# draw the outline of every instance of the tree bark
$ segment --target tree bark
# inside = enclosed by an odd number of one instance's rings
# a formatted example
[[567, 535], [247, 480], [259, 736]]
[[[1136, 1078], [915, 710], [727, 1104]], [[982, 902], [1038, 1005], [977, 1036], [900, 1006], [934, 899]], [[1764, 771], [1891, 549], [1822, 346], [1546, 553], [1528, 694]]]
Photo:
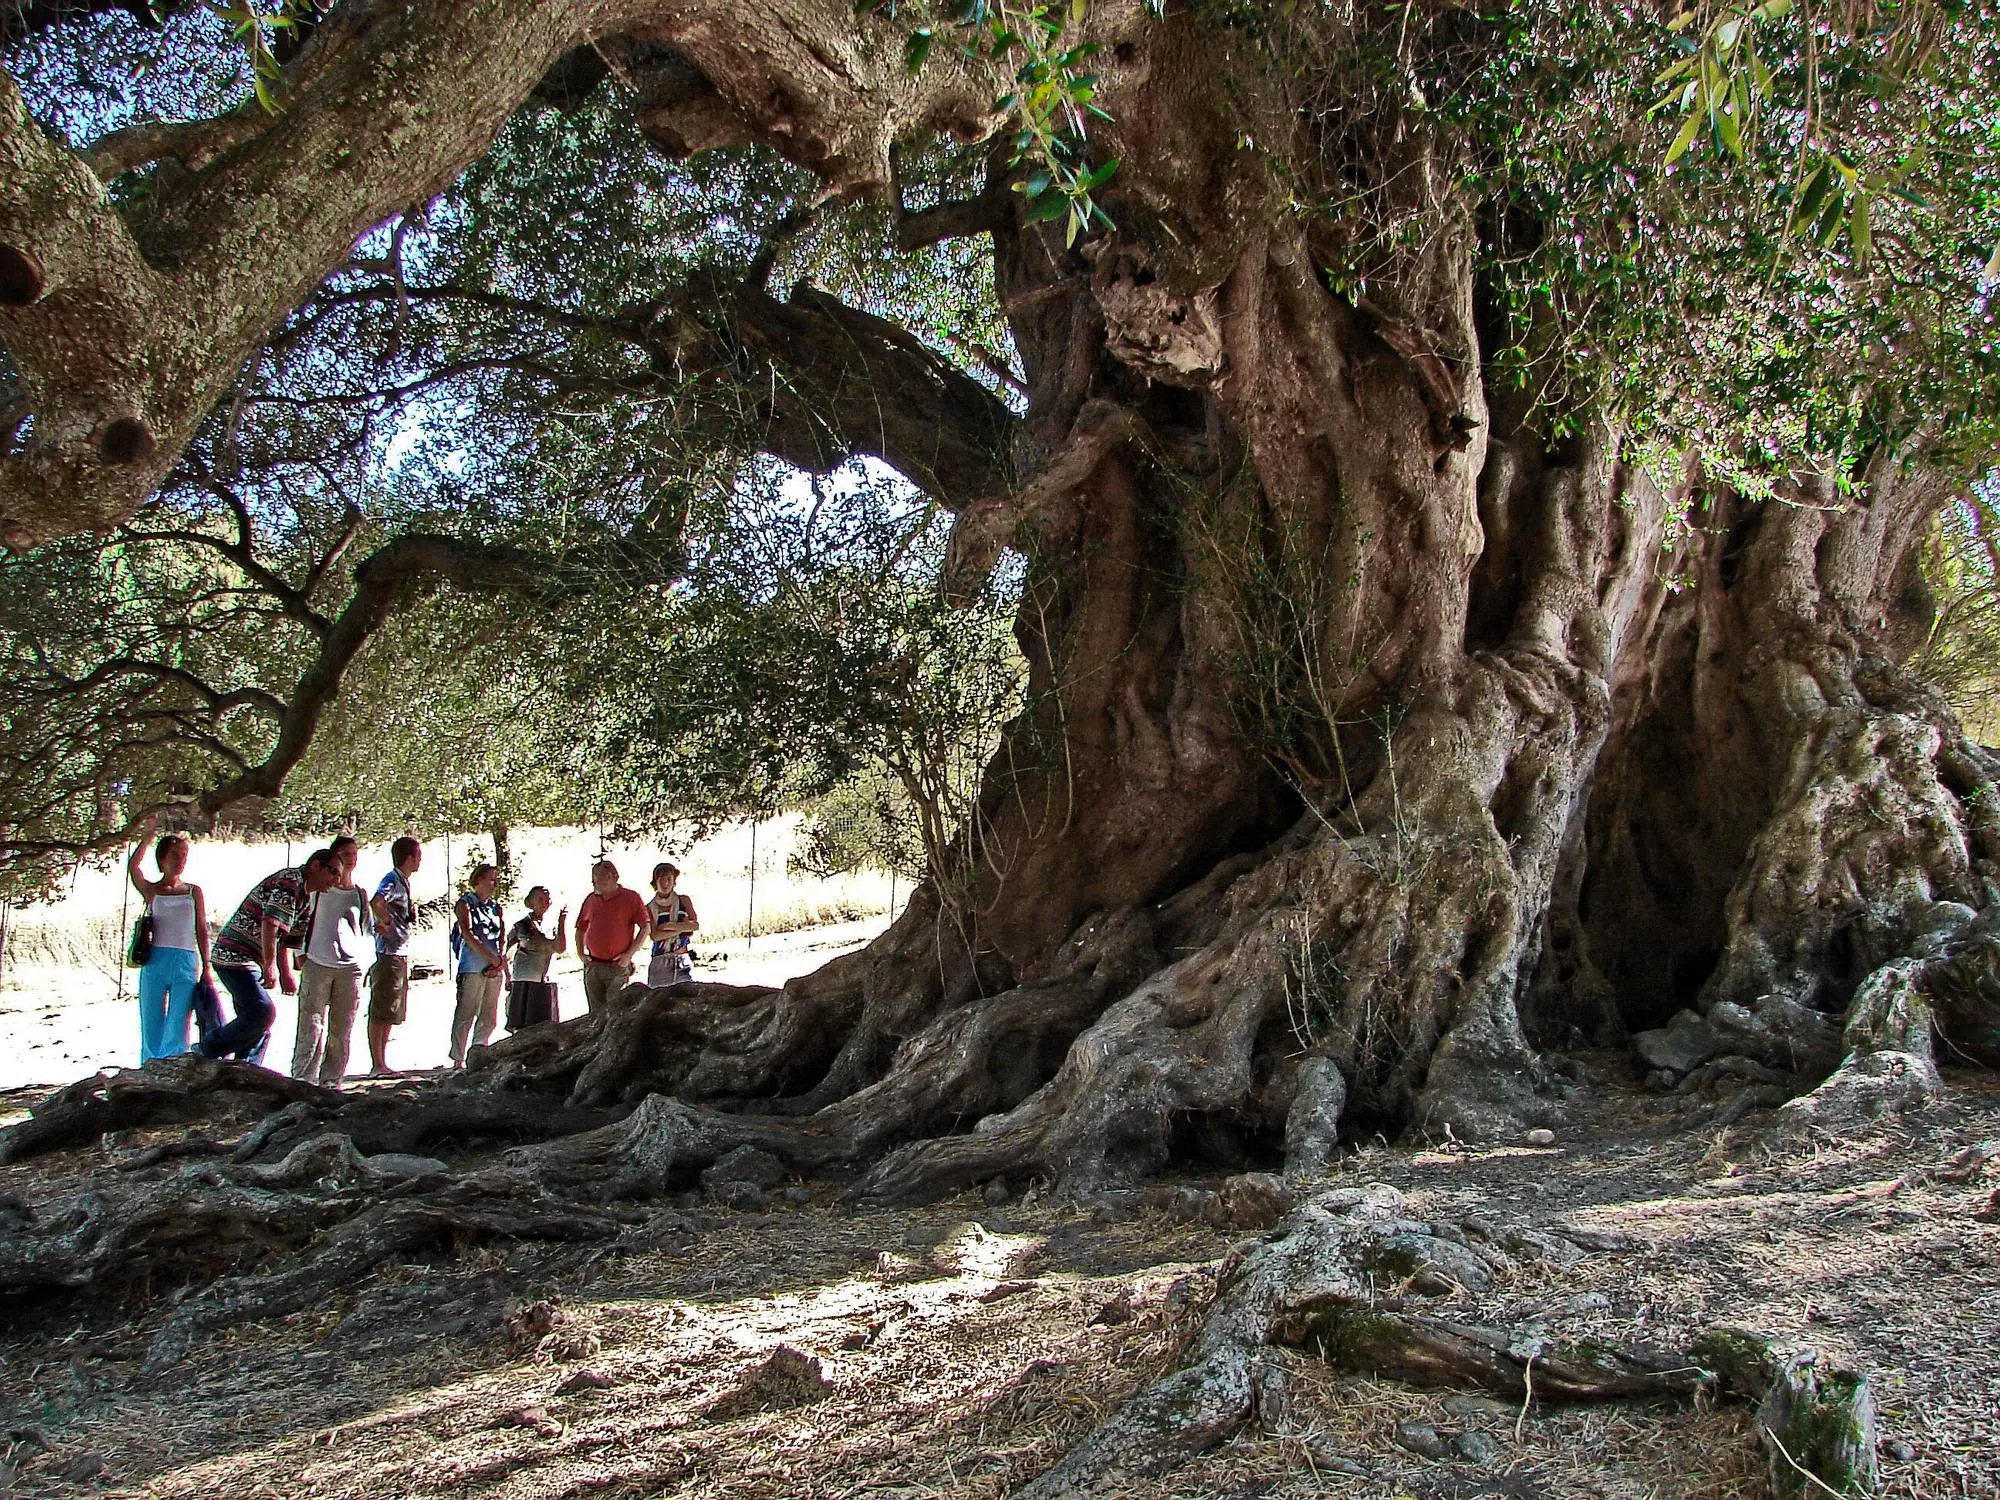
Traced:
[[1380, 1184], [1323, 1192], [1226, 1266], [1217, 1297], [1171, 1373], [1126, 1400], [1054, 1466], [1018, 1491], [1024, 1500], [1070, 1500], [1127, 1493], [1134, 1483], [1170, 1472], [1254, 1423], [1283, 1431], [1289, 1386], [1274, 1346], [1305, 1346], [1347, 1371], [1419, 1385], [1479, 1388], [1519, 1403], [1644, 1399], [1711, 1399], [1722, 1394], [1759, 1401], [1759, 1434], [1771, 1459], [1774, 1494], [1868, 1495], [1877, 1489], [1873, 1392], [1863, 1373], [1834, 1367], [1810, 1350], [1785, 1360], [1762, 1337], [1736, 1329], [1713, 1328], [1684, 1353], [1587, 1341], [1554, 1344], [1538, 1329], [1466, 1322], [1500, 1274], [1537, 1260], [1565, 1268], [1586, 1254], [1558, 1231], [1498, 1230], [1483, 1221], [1427, 1222], [1403, 1218], [1401, 1194]]

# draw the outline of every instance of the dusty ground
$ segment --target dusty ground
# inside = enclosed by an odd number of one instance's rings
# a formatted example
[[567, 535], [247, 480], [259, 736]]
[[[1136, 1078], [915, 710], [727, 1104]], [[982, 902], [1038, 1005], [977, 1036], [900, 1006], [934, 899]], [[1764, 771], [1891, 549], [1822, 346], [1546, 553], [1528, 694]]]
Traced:
[[[1043, 1469], [1120, 1398], [1165, 1369], [1198, 1320], [1232, 1236], [1199, 1224], [1028, 1194], [995, 1209], [971, 1197], [913, 1212], [849, 1214], [821, 1187], [811, 1201], [749, 1216], [664, 1204], [609, 1249], [466, 1246], [456, 1260], [380, 1273], [338, 1305], [213, 1341], [162, 1380], [142, 1381], [136, 1362], [163, 1307], [111, 1289], [97, 1299], [0, 1304], [0, 1398], [15, 1493], [196, 1497], [611, 1496], [994, 1496]], [[1588, 1332], [1674, 1349], [1707, 1324], [1728, 1321], [1829, 1352], [1872, 1373], [1884, 1415], [1886, 1495], [2000, 1497], [2000, 1225], [1984, 1218], [2000, 1163], [1952, 1171], [1967, 1147], [2000, 1136], [2000, 1078], [1959, 1075], [1943, 1108], [1870, 1139], [1773, 1158], [1759, 1145], [1758, 1118], [1721, 1130], [1669, 1101], [1608, 1084], [1584, 1096], [1554, 1147], [1444, 1152], [1370, 1146], [1343, 1160], [1334, 1179], [1399, 1185], [1417, 1216], [1478, 1214], [1503, 1223], [1579, 1224], [1632, 1236], [1639, 1248], [1521, 1272], [1504, 1289], [1511, 1313], [1563, 1335]], [[1526, 1409], [1342, 1377], [1296, 1355], [1294, 1429], [1246, 1434], [1139, 1496], [1740, 1497], [1762, 1493], [1747, 1412], [1658, 1405]], [[1499, 1456], [1485, 1465], [1423, 1460], [1395, 1446], [1395, 1423], [1415, 1417], [1496, 1437]], [[818, 1358], [828, 1386], [803, 1404], [733, 1396], [779, 1345]], [[0, 1188], [33, 1195], [103, 1162], [96, 1150], [0, 1170]]]

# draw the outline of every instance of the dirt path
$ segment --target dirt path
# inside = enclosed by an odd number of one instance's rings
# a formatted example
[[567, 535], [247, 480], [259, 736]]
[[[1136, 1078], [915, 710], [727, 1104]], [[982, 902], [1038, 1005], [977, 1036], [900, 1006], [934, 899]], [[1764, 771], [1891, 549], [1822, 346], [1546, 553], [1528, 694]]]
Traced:
[[[7, 1307], [0, 1380], [16, 1493], [202, 1497], [998, 1495], [1048, 1466], [1120, 1398], [1163, 1370], [1195, 1323], [1234, 1236], [1115, 1196], [1090, 1206], [1029, 1195], [995, 1208], [970, 1197], [915, 1212], [851, 1215], [824, 1189], [761, 1214], [731, 1215], [689, 1200], [647, 1206], [609, 1250], [466, 1246], [454, 1260], [378, 1274], [337, 1305], [212, 1339], [162, 1379], [141, 1379], [137, 1360], [164, 1315], [163, 1301], [65, 1300]], [[1783, 1158], [1766, 1155], [1753, 1128], [1697, 1126], [1677, 1102], [1605, 1085], [1582, 1097], [1554, 1147], [1445, 1152], [1375, 1146], [1341, 1159], [1333, 1180], [1396, 1184], [1415, 1216], [1475, 1214], [1502, 1223], [1583, 1225], [1632, 1237], [1635, 1248], [1517, 1274], [1504, 1288], [1508, 1314], [1551, 1330], [1679, 1348], [1700, 1328], [1726, 1321], [1822, 1349], [1873, 1374], [1881, 1401], [1888, 1496], [2000, 1497], [2000, 1225], [1977, 1216], [1994, 1196], [2000, 1161], [1958, 1182], [1939, 1172], [1968, 1146], [2000, 1136], [2000, 1081], [1968, 1074], [1917, 1128]], [[1746, 1411], [1664, 1405], [1505, 1409], [1485, 1400], [1338, 1376], [1308, 1356], [1290, 1355], [1295, 1407], [1290, 1432], [1254, 1432], [1134, 1495], [1751, 1497], [1761, 1484]], [[1490, 1436], [1488, 1461], [1426, 1461], [1396, 1444], [1398, 1422]], [[103, 1169], [95, 1150], [0, 1170], [0, 1190], [38, 1197], [50, 1178]], [[781, 1345], [817, 1362], [817, 1373], [786, 1355], [760, 1386], [751, 1379]]]

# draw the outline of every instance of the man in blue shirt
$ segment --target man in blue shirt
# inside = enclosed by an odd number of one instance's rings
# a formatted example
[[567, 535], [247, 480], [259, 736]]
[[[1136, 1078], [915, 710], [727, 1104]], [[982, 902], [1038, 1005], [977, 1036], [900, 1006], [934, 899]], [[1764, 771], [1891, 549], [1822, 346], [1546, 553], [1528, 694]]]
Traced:
[[369, 905], [374, 919], [376, 959], [369, 972], [369, 1002], [367, 1036], [374, 1075], [391, 1074], [385, 1055], [392, 1028], [406, 1020], [409, 977], [408, 949], [416, 910], [409, 879], [421, 865], [422, 849], [418, 839], [404, 835], [391, 846], [392, 869], [383, 876]]

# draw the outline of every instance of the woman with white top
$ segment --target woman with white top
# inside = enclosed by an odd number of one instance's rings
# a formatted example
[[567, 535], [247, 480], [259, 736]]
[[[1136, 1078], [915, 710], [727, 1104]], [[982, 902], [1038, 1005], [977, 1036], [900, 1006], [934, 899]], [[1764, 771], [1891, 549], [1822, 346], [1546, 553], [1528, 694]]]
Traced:
[[358, 1007], [362, 975], [373, 950], [374, 927], [367, 894], [353, 882], [360, 849], [354, 837], [343, 835], [329, 846], [338, 873], [334, 885], [312, 897], [303, 926], [303, 949], [298, 992], [298, 1015], [292, 1076], [328, 1087], [338, 1087], [346, 1073], [353, 1026]]
[[161, 878], [149, 881], [140, 871], [144, 842], [135, 845], [128, 863], [128, 877], [146, 901], [153, 923], [153, 947], [137, 978], [142, 1063], [189, 1051], [189, 1028], [197, 983], [214, 983], [209, 960], [210, 935], [202, 890], [183, 879], [190, 844], [186, 834], [173, 833], [158, 838], [153, 853]]

